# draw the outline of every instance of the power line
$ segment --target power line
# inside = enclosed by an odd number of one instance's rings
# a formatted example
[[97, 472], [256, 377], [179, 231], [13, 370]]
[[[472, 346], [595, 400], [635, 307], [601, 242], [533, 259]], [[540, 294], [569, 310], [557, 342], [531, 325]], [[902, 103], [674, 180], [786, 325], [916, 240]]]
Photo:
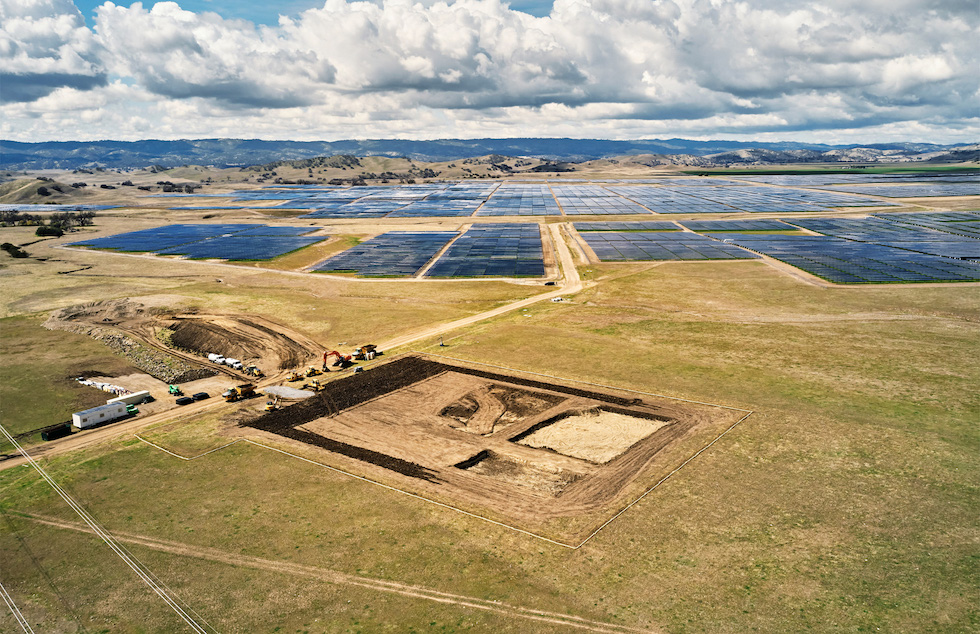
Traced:
[[[98, 524], [96, 520], [53, 480], [1, 424], [0, 430], [7, 439], [25, 458], [40, 475], [79, 516], [105, 544], [122, 559], [130, 569], [134, 572], [184, 620], [193, 631], [200, 634], [208, 634], [209, 630], [202, 626], [188, 612], [154, 576], [145, 565], [140, 562], [120, 545], [112, 535]], [[214, 632], [214, 627], [209, 629]]]
[[27, 634], [33, 634], [33, 631], [29, 624], [1, 582], [0, 585], [0, 593], [11, 611], [16, 621]]

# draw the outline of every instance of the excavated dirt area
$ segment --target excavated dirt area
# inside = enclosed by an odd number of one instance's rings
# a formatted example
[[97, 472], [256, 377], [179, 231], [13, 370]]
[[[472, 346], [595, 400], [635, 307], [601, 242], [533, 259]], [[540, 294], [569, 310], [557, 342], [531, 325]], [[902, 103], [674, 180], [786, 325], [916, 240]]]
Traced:
[[239, 379], [245, 376], [225, 366], [216, 366], [206, 360], [209, 352], [241, 360], [246, 365], [255, 364], [267, 374], [316, 362], [324, 349], [314, 341], [281, 325], [256, 316], [209, 314], [175, 314], [166, 306], [152, 306], [134, 300], [120, 299], [84, 304], [55, 311], [45, 325], [49, 328], [70, 330], [92, 336], [124, 354], [137, 366], [153, 376], [169, 383], [191, 381], [220, 373]]
[[735, 422], [745, 412], [645, 395], [641, 399], [625, 391], [544, 381], [537, 377], [508, 374], [456, 361], [449, 363], [413, 354], [333, 381], [313, 398], [242, 423], [246, 427], [320, 449], [340, 457], [332, 462], [404, 488], [473, 509], [488, 508], [516, 519], [539, 520], [563, 516], [589, 514], [618, 502], [656, 481]]
[[533, 428], [527, 434], [513, 440], [529, 447], [548, 449], [561, 454], [600, 464], [607, 463], [623, 453], [635, 444], [668, 424], [670, 420], [648, 419], [598, 408], [585, 412], [564, 414], [538, 428]]

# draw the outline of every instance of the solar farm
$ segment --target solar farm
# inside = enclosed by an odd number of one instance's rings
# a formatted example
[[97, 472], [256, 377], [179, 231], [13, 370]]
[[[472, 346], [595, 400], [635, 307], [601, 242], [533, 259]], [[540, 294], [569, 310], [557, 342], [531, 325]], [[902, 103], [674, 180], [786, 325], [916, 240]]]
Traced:
[[[230, 182], [238, 168], [194, 173], [206, 195], [148, 196], [126, 189], [130, 202], [58, 237], [36, 236], [34, 226], [0, 226], [28, 255], [2, 253], [3, 428], [13, 437], [0, 453], [2, 583], [37, 631], [179, 631], [186, 624], [104, 543], [109, 539], [207, 631], [687, 632], [692, 631], [968, 631], [975, 623], [976, 506], [980, 200], [899, 200], [915, 188], [973, 188], [977, 176], [818, 173], [763, 175], [666, 167], [629, 180], [615, 164], [603, 179], [545, 175], [386, 185], [256, 185], [257, 171]], [[124, 417], [51, 440], [50, 431], [77, 412], [143, 393]], [[10, 448], [18, 442], [34, 455], [41, 474]], [[0, 614], [0, 632], [18, 629], [9, 616]], [[845, 186], [873, 186], [883, 193], [846, 192]], [[306, 168], [280, 176], [305, 179]]]
[[125, 233], [73, 243], [69, 245], [131, 253], [156, 253], [160, 255], [181, 255], [192, 259], [267, 260], [322, 242], [326, 237], [311, 237], [303, 235], [313, 232], [316, 228], [241, 224], [174, 224], [151, 229]]
[[[232, 208], [269, 208], [306, 211], [300, 218], [417, 218], [503, 216], [587, 216], [712, 213], [820, 212], [837, 208], [874, 207], [886, 208], [898, 204], [888, 200], [847, 192], [822, 190], [823, 179], [815, 183], [801, 182], [804, 189], [727, 179], [692, 178], [676, 179], [638, 179], [631, 181], [576, 182], [571, 178], [558, 183], [478, 183], [456, 182], [349, 187], [337, 186], [279, 186], [234, 192], [228, 195], [228, 203], [211, 206], [186, 206], [181, 209], [216, 210]], [[213, 194], [179, 194], [184, 199], [199, 196], [213, 198]]]

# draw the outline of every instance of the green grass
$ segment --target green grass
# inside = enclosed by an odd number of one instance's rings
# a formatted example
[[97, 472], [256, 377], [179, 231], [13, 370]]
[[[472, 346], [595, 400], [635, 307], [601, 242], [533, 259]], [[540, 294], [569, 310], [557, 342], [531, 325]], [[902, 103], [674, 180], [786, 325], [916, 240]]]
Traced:
[[[68, 420], [73, 412], [103, 404], [112, 396], [94, 388], [80, 385], [73, 379], [81, 374], [119, 375], [137, 371], [122, 357], [111, 353], [108, 348], [85, 336], [61, 331], [49, 331], [39, 326], [45, 318], [25, 316], [0, 319], [0, 384], [2, 391], [0, 398], [0, 418], [4, 427], [13, 435]], [[39, 434], [25, 441], [29, 443], [39, 441]]]
[[[576, 552], [558, 547], [241, 442], [194, 462], [180, 461], [130, 438], [52, 459], [45, 464], [50, 473], [111, 530], [384, 579], [635, 627], [674, 632], [729, 631], [964, 632], [980, 627], [976, 587], [980, 577], [980, 481], [977, 323], [980, 319], [976, 286], [831, 289], [806, 285], [757, 262], [590, 268], [598, 284], [560, 304], [545, 303], [456, 333], [417, 346], [460, 358], [755, 410], [750, 418]], [[564, 631], [560, 628], [448, 605], [138, 548], [136, 554], [220, 631]], [[70, 517], [63, 504], [35, 474], [22, 467], [0, 471], [0, 505], [15, 524], [0, 524], [0, 544], [11, 557], [4, 571], [4, 586], [47, 629], [67, 629], [75, 622], [38, 569], [48, 572], [88, 630], [166, 631], [173, 622], [96, 541], [12, 516], [15, 511]], [[392, 293], [399, 284], [368, 284], [371, 293]]]

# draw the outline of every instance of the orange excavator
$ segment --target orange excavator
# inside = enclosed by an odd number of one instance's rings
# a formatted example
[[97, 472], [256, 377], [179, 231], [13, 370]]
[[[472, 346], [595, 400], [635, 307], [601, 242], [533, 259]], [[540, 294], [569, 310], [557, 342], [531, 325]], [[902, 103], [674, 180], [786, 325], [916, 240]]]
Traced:
[[334, 350], [335, 351], [324, 352], [323, 359], [323, 371], [328, 372], [328, 358], [335, 355], [338, 359], [331, 365], [335, 366], [339, 366], [341, 369], [349, 367], [352, 363], [352, 359], [351, 355], [343, 355]]

